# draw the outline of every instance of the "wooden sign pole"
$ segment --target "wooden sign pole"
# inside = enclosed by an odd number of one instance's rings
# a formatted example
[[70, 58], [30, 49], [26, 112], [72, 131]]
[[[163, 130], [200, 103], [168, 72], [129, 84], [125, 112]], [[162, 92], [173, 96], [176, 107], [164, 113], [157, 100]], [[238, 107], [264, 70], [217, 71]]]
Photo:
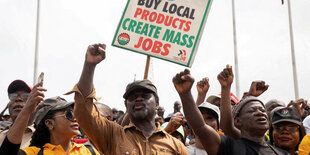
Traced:
[[148, 74], [149, 70], [150, 62], [151, 57], [149, 56], [147, 56], [146, 64], [145, 69], [144, 75], [144, 79], [148, 79]]

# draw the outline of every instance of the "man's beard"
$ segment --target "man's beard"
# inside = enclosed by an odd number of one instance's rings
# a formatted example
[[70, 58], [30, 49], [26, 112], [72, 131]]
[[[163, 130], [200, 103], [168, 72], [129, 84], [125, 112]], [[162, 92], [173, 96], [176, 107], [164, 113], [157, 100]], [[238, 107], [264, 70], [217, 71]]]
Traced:
[[146, 118], [148, 114], [148, 110], [146, 109], [142, 109], [144, 110], [135, 111], [132, 113], [132, 117], [136, 120], [142, 120]]

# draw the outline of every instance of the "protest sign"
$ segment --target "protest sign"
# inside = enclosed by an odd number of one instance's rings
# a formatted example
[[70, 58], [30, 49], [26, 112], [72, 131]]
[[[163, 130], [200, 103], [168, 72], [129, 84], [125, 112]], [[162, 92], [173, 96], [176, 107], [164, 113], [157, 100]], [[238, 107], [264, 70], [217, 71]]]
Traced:
[[195, 57], [202, 34], [208, 13], [211, 6], [212, 0], [128, 0], [127, 4], [115, 34], [112, 45], [121, 48], [147, 55], [172, 62], [185, 66], [191, 67]]

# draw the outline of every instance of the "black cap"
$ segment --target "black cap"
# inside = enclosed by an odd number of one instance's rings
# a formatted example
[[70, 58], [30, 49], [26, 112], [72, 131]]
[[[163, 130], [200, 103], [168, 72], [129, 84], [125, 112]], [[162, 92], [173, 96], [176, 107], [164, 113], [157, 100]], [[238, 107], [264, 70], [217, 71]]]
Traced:
[[286, 107], [284, 108], [279, 109], [275, 111], [274, 111], [271, 121], [273, 125], [281, 122], [289, 122], [294, 123], [298, 125], [301, 125], [302, 123], [300, 116], [296, 108], [292, 107]]
[[46, 116], [49, 111], [54, 110], [61, 110], [74, 105], [74, 102], [68, 102], [64, 99], [58, 96], [50, 98], [49, 98], [38, 104], [38, 106], [35, 113], [34, 114], [34, 121], [35, 125], [38, 125], [42, 119]]
[[8, 87], [8, 94], [14, 93], [15, 92], [19, 90], [25, 90], [27, 92], [31, 92], [31, 87], [30, 87], [22, 80], [16, 80], [12, 82], [11, 83]]
[[155, 93], [156, 96], [158, 96], [156, 87], [153, 85], [151, 81], [147, 80], [139, 80], [128, 84], [126, 88], [126, 91], [123, 96], [124, 99], [127, 99], [129, 94], [133, 91], [139, 89], [145, 89], [149, 90], [154, 93]]

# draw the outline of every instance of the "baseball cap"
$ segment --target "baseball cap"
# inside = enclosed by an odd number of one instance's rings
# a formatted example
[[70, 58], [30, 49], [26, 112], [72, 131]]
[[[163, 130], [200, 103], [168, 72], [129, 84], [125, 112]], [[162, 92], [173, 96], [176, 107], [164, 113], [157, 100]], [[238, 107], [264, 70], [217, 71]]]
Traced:
[[154, 86], [151, 81], [144, 79], [146, 80], [138, 80], [128, 84], [126, 88], [126, 91], [123, 96], [124, 99], [127, 99], [129, 94], [133, 91], [139, 89], [145, 89], [149, 90], [155, 94], [157, 96], [158, 96], [156, 86], [155, 88], [155, 84]]
[[212, 104], [207, 102], [204, 102], [197, 107], [200, 109], [207, 109], [212, 111], [215, 112], [216, 116], [217, 114], [218, 120], [219, 122], [220, 118], [220, 111], [218, 107]]
[[290, 122], [298, 125], [302, 125], [302, 122], [298, 112], [296, 108], [292, 107], [287, 107], [279, 109], [275, 111], [274, 111], [271, 121], [272, 125], [282, 122]]
[[[222, 99], [221, 98], [221, 94], [217, 95], [212, 95], [208, 97], [206, 101], [210, 103], [213, 103], [216, 98]], [[239, 99], [232, 93], [230, 93], [230, 100], [235, 104], [237, 104], [239, 101]]]
[[231, 101], [235, 103], [236, 105], [239, 101], [239, 99], [232, 93], [230, 93], [230, 97]]
[[210, 103], [213, 103], [215, 99], [219, 98], [220, 100], [221, 98], [220, 94], [218, 95], [212, 95], [208, 97], [206, 101]]
[[16, 79], [18, 80], [14, 80], [13, 83], [12, 81], [8, 87], [8, 94], [10, 94], [16, 92], [18, 90], [25, 90], [27, 92], [31, 92], [31, 87], [28, 86], [27, 83], [26, 83], [22, 80]]
[[61, 110], [73, 105], [74, 105], [74, 102], [68, 102], [64, 99], [58, 96], [50, 98], [49, 98], [38, 104], [38, 106], [35, 113], [34, 114], [34, 122], [36, 126], [39, 124], [42, 119], [46, 116], [49, 111], [54, 110]]
[[243, 107], [248, 103], [253, 101], [257, 101], [261, 103], [263, 106], [264, 107], [265, 107], [264, 103], [259, 99], [256, 97], [252, 96], [248, 96], [244, 98], [239, 102], [239, 103], [235, 105], [232, 111], [233, 115], [233, 118], [237, 117], [237, 116], [240, 112]]

